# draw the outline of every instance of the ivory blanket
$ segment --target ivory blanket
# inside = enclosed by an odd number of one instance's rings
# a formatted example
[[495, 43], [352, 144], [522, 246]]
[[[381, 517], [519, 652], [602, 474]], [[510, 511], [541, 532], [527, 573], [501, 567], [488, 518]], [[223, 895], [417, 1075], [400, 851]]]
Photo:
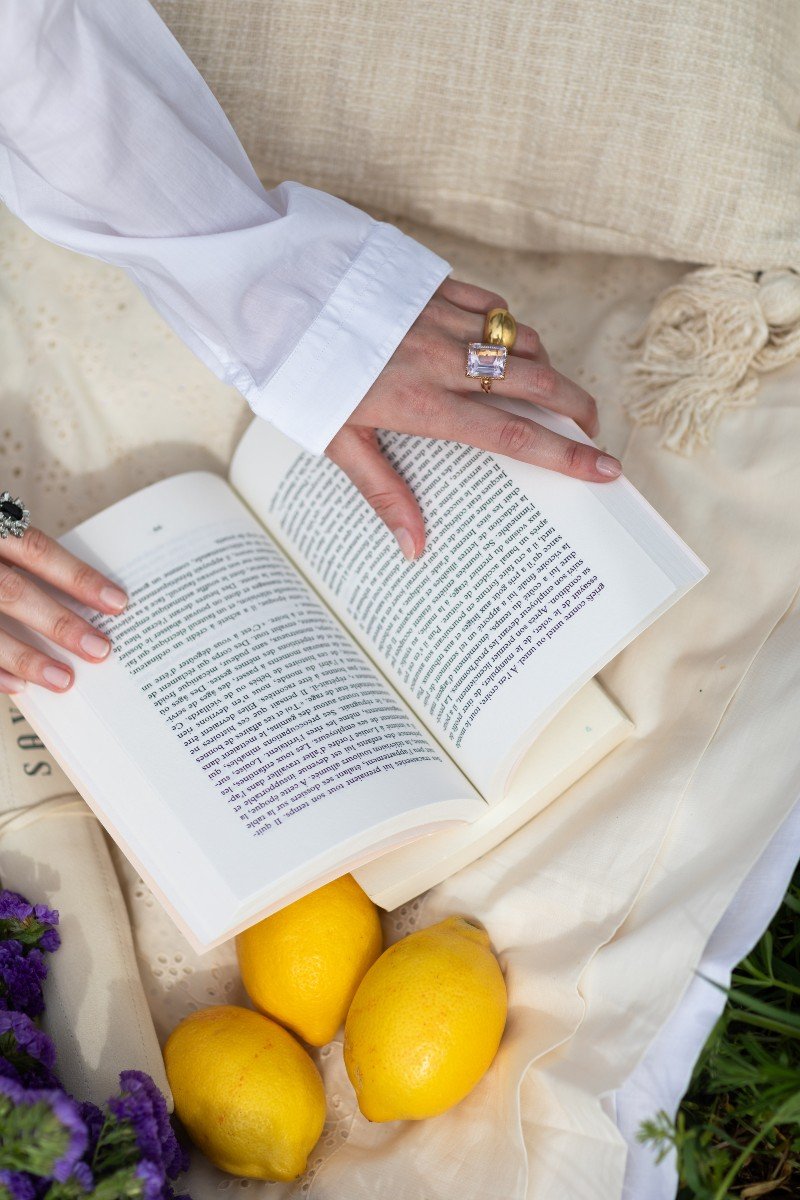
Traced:
[[[311, 1195], [316, 1200], [463, 1200], [616, 1200], [622, 1192], [626, 1147], [602, 1100], [629, 1075], [679, 1001], [717, 921], [800, 791], [796, 730], [800, 721], [800, 508], [797, 504], [800, 415], [796, 366], [765, 377], [758, 405], [725, 415], [711, 448], [684, 460], [660, 447], [651, 427], [631, 429], [617, 398], [624, 347], [660, 291], [682, 275], [687, 265], [640, 258], [501, 252], [406, 223], [402, 227], [454, 262], [455, 275], [502, 291], [518, 316], [538, 328], [556, 365], [599, 396], [603, 444], [621, 458], [628, 475], [712, 569], [709, 577], [602, 672], [604, 684], [636, 722], [636, 734], [532, 823], [480, 861], [385, 922], [391, 936], [454, 911], [472, 913], [486, 924], [506, 972], [511, 1016], [498, 1059], [480, 1086], [456, 1109], [431, 1122], [371, 1126], [355, 1112], [336, 1043], [320, 1056], [330, 1098], [329, 1121], [308, 1175], [292, 1186], [249, 1184], [224, 1177], [196, 1156], [187, 1188], [194, 1197]], [[174, 337], [121, 272], [45, 244], [4, 213], [0, 217], [0, 483], [24, 497], [39, 524], [55, 535], [131, 491], [174, 472], [197, 468], [224, 471], [250, 416], [239, 396], [218, 383]], [[152, 1029], [119, 1021], [121, 982], [133, 1014], [149, 1012], [160, 1039], [193, 1007], [243, 999], [230, 945], [200, 959], [193, 955], [125, 862], [114, 855], [134, 938], [103, 918], [118, 901], [108, 892], [108, 910], [81, 911], [69, 881], [102, 869], [89, 839], [53, 850], [52, 822], [74, 821], [62, 807], [15, 830], [13, 854], [0, 827], [0, 867], [7, 885], [40, 886], [43, 898], [73, 909], [59, 969], [74, 975], [61, 991], [62, 1029], [81, 1032], [61, 1042], [62, 1069], [98, 1096], [122, 1067], [158, 1065]], [[1, 809], [42, 798], [5, 766]], [[143, 990], [125, 964], [135, 944]], [[36, 858], [60, 853], [57, 870]]]

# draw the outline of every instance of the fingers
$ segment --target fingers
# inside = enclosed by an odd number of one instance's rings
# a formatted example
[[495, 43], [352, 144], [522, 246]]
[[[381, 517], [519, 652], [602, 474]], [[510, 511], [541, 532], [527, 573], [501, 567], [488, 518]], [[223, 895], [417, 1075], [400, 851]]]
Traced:
[[506, 365], [505, 379], [494, 381], [492, 390], [503, 396], [535, 403], [570, 417], [592, 438], [600, 430], [596, 403], [592, 396], [577, 384], [548, 365], [509, 354]]
[[26, 687], [26, 682], [18, 677], [0, 668], [0, 694], [13, 694], [22, 690]]
[[438, 294], [459, 307], [471, 312], [484, 314], [492, 308], [497, 307], [508, 308], [507, 301], [497, 293], [471, 284], [448, 277], [439, 287]]
[[[447, 301], [434, 299], [429, 304], [428, 313], [434, 324], [447, 333], [457, 342], [461, 352], [465, 354], [467, 342], [482, 341], [484, 334], [484, 313], [469, 313]], [[517, 324], [517, 335], [513, 350], [514, 355], [535, 359], [549, 365], [549, 357], [537, 332], [530, 326]]]
[[77, 558], [37, 528], [30, 527], [22, 538], [8, 538], [0, 544], [0, 558], [37, 576], [89, 607], [108, 614], [116, 614], [122, 611], [128, 602], [124, 592], [105, 576]]
[[621, 463], [591, 446], [559, 435], [532, 420], [494, 408], [479, 401], [450, 394], [431, 407], [424, 427], [413, 430], [423, 436], [451, 439], [591, 482], [608, 482], [621, 474]]
[[68, 689], [73, 681], [73, 673], [67, 665], [54, 659], [19, 640], [3, 630], [0, 630], [0, 691], [7, 694], [22, 690], [28, 682], [33, 682], [55, 692], [62, 692]]
[[53, 642], [89, 661], [97, 662], [106, 658], [110, 650], [110, 642], [82, 618], [45, 593], [31, 580], [8, 565], [0, 563], [0, 612], [42, 634]]
[[[448, 278], [440, 287], [430, 303], [433, 317], [460, 341], [479, 341], [483, 338], [484, 316], [492, 307], [508, 307], [507, 301], [497, 293], [460, 281]], [[513, 353], [526, 357], [537, 357], [549, 365], [549, 357], [537, 332], [529, 326], [517, 322], [517, 335]], [[465, 312], [476, 316], [465, 317]]]
[[411, 561], [422, 553], [425, 543], [425, 530], [422, 514], [411, 490], [402, 478], [392, 467], [379, 448], [374, 430], [345, 428], [335, 437], [326, 450], [327, 456], [343, 470], [395, 537], [402, 552]]
[[[505, 378], [493, 381], [492, 391], [496, 394], [538, 404], [572, 418], [592, 438], [599, 430], [597, 406], [593, 397], [577, 384], [551, 367], [535, 331], [523, 326], [522, 345], [526, 350], [527, 357], [516, 352], [520, 341], [519, 333], [513, 352], [507, 356]], [[479, 393], [479, 380], [465, 377], [466, 347], [453, 339], [445, 351], [440, 348], [438, 363], [446, 364], [443, 381], [444, 386], [469, 396], [471, 392]]]

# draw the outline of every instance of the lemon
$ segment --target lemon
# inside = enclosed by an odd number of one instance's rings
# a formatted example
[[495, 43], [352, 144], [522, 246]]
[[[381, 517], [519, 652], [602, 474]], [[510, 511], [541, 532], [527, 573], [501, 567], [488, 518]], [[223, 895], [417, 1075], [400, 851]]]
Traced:
[[495, 1055], [503, 1033], [507, 1011], [507, 996], [503, 976], [485, 930], [463, 917], [454, 916], [408, 936], [388, 949], [367, 973], [357, 991], [345, 1022], [344, 1062], [362, 1113], [371, 1121], [426, 1118], [440, 1114], [462, 1100], [484, 1075]]
[[313, 1046], [322, 1046], [333, 1038], [343, 1022], [357, 986], [382, 949], [382, 930], [375, 906], [351, 875], [345, 875], [291, 904], [248, 929], [236, 939], [239, 966], [246, 991], [256, 1007], [288, 1027]]
[[285, 1029], [262, 1015], [237, 1006], [217, 1006], [191, 1013], [171, 1032], [164, 1050], [167, 1075], [178, 1114], [194, 1143], [216, 1166], [227, 1172], [258, 1179], [289, 1181], [304, 1172], [309, 1154], [321, 1134], [326, 1106], [322, 1080], [309, 1055]]

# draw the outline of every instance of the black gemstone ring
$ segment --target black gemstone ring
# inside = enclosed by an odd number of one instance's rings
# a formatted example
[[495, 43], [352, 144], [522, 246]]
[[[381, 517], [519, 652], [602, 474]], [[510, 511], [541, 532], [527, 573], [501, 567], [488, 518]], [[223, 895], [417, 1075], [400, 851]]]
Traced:
[[0, 495], [0, 539], [6, 539], [10, 533], [13, 537], [22, 538], [30, 523], [30, 513], [19, 498], [13, 498], [8, 491], [3, 491]]

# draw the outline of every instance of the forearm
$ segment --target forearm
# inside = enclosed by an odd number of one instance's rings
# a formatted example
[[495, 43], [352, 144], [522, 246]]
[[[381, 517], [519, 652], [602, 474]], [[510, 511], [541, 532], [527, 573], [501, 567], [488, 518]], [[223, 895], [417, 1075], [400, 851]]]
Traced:
[[0, 195], [32, 229], [58, 244], [125, 267], [154, 305], [207, 365], [244, 394], [255, 411], [313, 452], [320, 453], [366, 393], [414, 320], [450, 269], [448, 263], [398, 231], [338, 199], [292, 181], [265, 192], [221, 107], [146, 0], [8, 0], [0, 11]]

